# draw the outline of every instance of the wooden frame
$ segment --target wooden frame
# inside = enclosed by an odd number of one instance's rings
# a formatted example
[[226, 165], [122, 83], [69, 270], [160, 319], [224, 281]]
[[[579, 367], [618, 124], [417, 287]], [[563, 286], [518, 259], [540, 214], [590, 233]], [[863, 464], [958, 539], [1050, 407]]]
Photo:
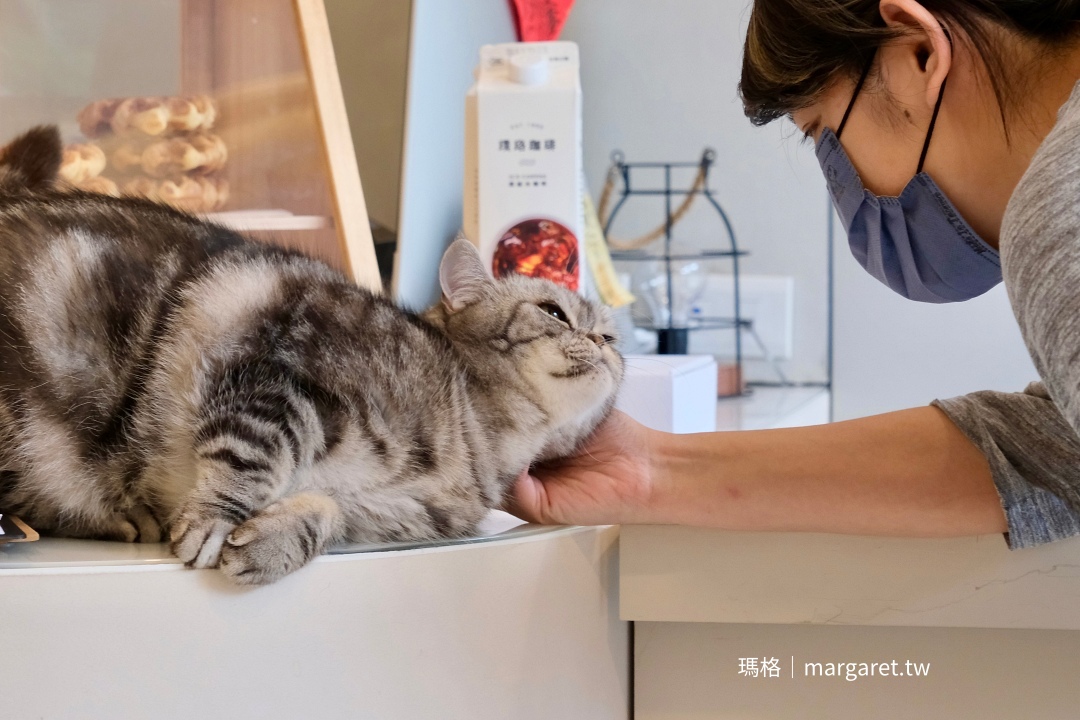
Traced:
[[181, 0], [181, 89], [184, 94], [213, 94], [229, 122], [219, 130], [231, 152], [226, 170], [239, 208], [286, 207], [308, 214], [282, 226], [240, 226], [255, 236], [267, 231], [276, 239], [317, 255], [350, 275], [358, 284], [379, 291], [382, 285], [323, 0]]
[[340, 249], [353, 279], [361, 285], [378, 290], [381, 284], [370, 226], [338, 72], [325, 8], [322, 0], [293, 0], [304, 49], [304, 54], [313, 91], [326, 164], [330, 174], [330, 189]]

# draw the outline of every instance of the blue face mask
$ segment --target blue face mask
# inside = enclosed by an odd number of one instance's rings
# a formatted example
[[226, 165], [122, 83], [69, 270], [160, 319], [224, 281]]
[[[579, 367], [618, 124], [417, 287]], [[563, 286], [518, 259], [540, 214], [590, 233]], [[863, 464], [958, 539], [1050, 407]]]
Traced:
[[822, 131], [816, 150], [833, 203], [846, 230], [851, 251], [865, 270], [900, 295], [921, 302], [941, 303], [967, 300], [985, 293], [1002, 280], [999, 253], [978, 236], [934, 182], [922, 169], [945, 87], [943, 82], [924, 143], [916, 174], [898, 197], [878, 196], [865, 189], [856, 170], [838, 140], [873, 61], [872, 57], [859, 81], [836, 133], [827, 128]]

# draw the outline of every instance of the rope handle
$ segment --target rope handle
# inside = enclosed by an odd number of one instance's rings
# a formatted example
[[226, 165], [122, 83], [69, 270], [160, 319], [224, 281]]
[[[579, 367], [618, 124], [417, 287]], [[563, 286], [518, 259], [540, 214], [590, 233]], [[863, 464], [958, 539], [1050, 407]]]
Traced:
[[[685, 198], [671, 215], [670, 227], [674, 227], [690, 210], [696, 197], [705, 186], [708, 165], [711, 158], [710, 150], [703, 154], [697, 174]], [[610, 220], [609, 205], [619, 171], [622, 155], [613, 156], [613, 161], [608, 170], [597, 207], [602, 229], [607, 226]], [[619, 239], [609, 234], [605, 237], [608, 245], [617, 250], [638, 250], [663, 237], [669, 228], [666, 222], [647, 233], [632, 239]]]

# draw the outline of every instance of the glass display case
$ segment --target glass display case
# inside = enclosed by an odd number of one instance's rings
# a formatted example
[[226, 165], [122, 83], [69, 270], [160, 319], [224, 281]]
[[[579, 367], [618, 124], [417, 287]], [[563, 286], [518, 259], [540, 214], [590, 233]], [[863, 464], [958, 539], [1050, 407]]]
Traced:
[[66, 146], [61, 176], [71, 185], [98, 192], [144, 196], [207, 216], [261, 239], [269, 239], [313, 253], [371, 288], [380, 283], [366, 210], [322, 0], [0, 0], [0, 143], [37, 124], [58, 124]]

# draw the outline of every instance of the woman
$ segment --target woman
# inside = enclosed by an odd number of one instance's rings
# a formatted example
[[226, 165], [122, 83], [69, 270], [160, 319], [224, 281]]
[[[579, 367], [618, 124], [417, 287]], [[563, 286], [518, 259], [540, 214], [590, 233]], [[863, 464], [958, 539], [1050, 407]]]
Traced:
[[1080, 0], [755, 0], [749, 24], [740, 89], [748, 117], [758, 125], [786, 116], [816, 145], [816, 153], [853, 253], [867, 271], [898, 293], [917, 301], [954, 302], [978, 296], [1003, 280], [1022, 333], [1042, 380], [1019, 393], [979, 392], [922, 407], [818, 427], [673, 436], [649, 430], [620, 413], [604, 424], [581, 454], [553, 467], [537, 467], [519, 479], [507, 510], [533, 522], [578, 524], [675, 523], [731, 529], [932, 536], [951, 536], [1003, 532], [1010, 549], [1036, 545], [1080, 533], [1080, 86]]

